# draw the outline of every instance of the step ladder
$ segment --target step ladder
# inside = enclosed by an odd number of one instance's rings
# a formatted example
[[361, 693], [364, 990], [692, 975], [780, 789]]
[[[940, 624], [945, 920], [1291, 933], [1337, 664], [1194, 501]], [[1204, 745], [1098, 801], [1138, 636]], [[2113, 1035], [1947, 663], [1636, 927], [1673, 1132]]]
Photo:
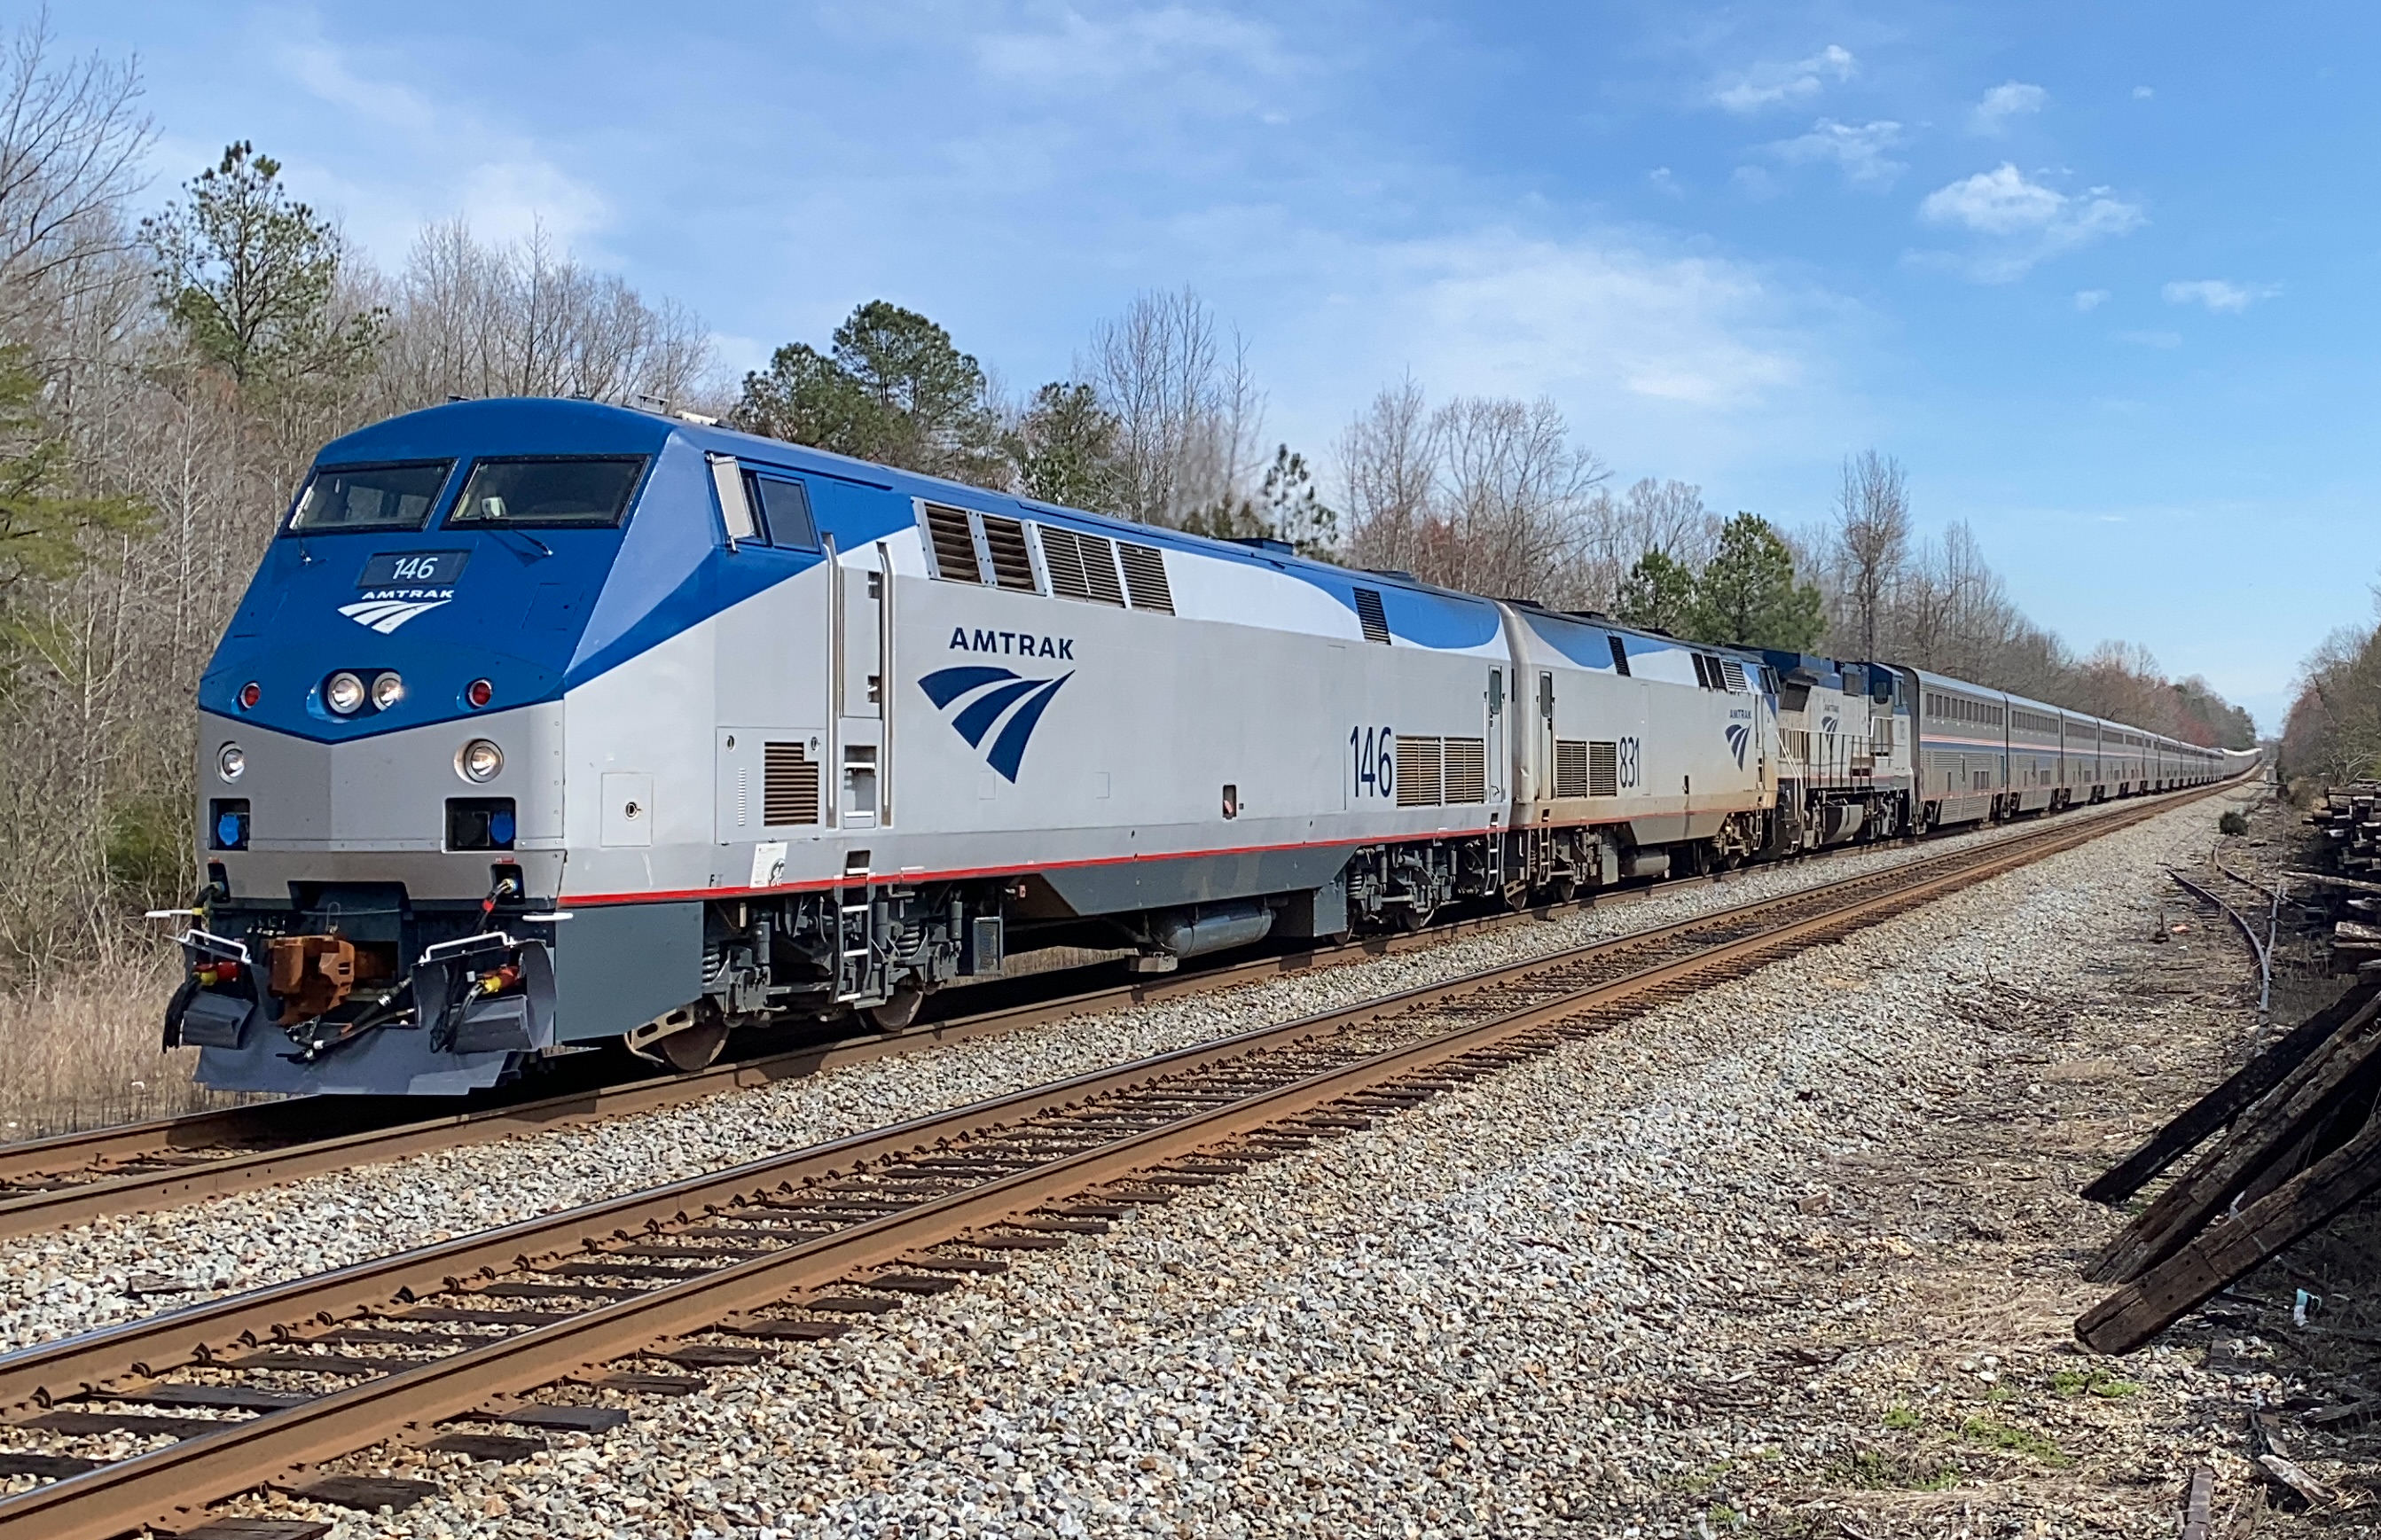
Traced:
[[872, 955], [870, 917], [872, 907], [866, 886], [861, 887], [857, 902], [849, 898], [849, 890], [838, 890], [837, 908], [838, 920], [836, 1000], [839, 1003], [852, 1003], [867, 995]]

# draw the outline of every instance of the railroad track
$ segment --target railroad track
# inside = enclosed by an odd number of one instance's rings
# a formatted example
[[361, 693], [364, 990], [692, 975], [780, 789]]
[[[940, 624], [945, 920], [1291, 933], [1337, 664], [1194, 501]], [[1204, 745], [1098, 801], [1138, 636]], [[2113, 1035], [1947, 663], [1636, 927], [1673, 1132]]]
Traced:
[[[103, 1540], [147, 1524], [173, 1533], [203, 1526], [206, 1505], [264, 1485], [285, 1485], [318, 1500], [368, 1508], [412, 1501], [429, 1484], [321, 1472], [323, 1466], [397, 1436], [484, 1458], [518, 1458], [536, 1448], [535, 1429], [601, 1430], [626, 1419], [604, 1394], [667, 1395], [702, 1387], [686, 1370], [756, 1362], [1000, 1266], [1003, 1253], [1056, 1247], [1156, 1202], [1379, 1118], [1653, 1008], [2167, 810], [2164, 801], [1870, 874], [1167, 1054], [900, 1125], [0, 1358], [0, 1475], [46, 1484], [0, 1501], [0, 1539]], [[149, 1446], [122, 1459], [91, 1453], [101, 1439]]]
[[[1013, 1032], [1084, 1014], [1439, 945], [1451, 938], [1547, 919], [1571, 909], [1638, 901], [1679, 890], [1675, 880], [1564, 905], [1459, 920], [1412, 935], [1379, 936], [1200, 968], [1173, 975], [1020, 1002], [933, 1021], [897, 1033], [861, 1034], [724, 1063], [700, 1072], [582, 1085], [532, 1099], [514, 1098], [427, 1118], [413, 1099], [316, 1097], [250, 1105], [0, 1146], [0, 1241], [258, 1190], [352, 1167], [641, 1113], [932, 1045]], [[1853, 846], [1801, 859], [1821, 861], [1876, 849]]]
[[[1035, 999], [927, 1022], [897, 1032], [861, 1033], [722, 1063], [701, 1071], [581, 1085], [557, 1094], [422, 1118], [421, 1102], [411, 1098], [311, 1097], [249, 1105], [0, 1145], [0, 1241], [268, 1187], [352, 1167], [632, 1115], [937, 1045], [1012, 1032], [1080, 1015], [1436, 946], [1455, 937], [1550, 918], [1591, 904], [1582, 901], [1450, 922], [1416, 934], [1376, 936], [1224, 963], [1146, 980]], [[1676, 882], [1602, 897], [1605, 907], [1678, 890]]]

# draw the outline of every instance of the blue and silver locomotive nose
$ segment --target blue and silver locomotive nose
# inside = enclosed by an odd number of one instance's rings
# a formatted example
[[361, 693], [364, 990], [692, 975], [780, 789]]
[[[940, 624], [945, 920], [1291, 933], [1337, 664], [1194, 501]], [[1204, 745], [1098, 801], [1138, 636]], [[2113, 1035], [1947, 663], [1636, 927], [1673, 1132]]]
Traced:
[[651, 489], [678, 481], [699, 494], [705, 484], [699, 454], [669, 455], [666, 422], [587, 404], [490, 402], [452, 406], [381, 423], [326, 446], [299, 494], [200, 686], [199, 822], [208, 886], [204, 918], [185, 941], [191, 967], [168, 1030], [202, 1047], [200, 1079], [214, 1085], [287, 1091], [460, 1091], [498, 1079], [525, 1054], [553, 1046], [553, 904], [564, 866], [563, 700], [572, 674], [627, 646], [709, 549], [706, 504], [690, 553]]

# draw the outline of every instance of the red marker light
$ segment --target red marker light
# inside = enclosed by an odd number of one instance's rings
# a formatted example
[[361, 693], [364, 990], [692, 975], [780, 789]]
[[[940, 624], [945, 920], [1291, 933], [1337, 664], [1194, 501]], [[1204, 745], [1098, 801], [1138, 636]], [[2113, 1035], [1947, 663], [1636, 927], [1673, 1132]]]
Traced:
[[261, 698], [261, 688], [258, 683], [251, 681], [245, 684], [238, 693], [238, 703], [242, 710], [253, 709]]
[[473, 680], [466, 689], [466, 700], [474, 710], [487, 706], [493, 698], [493, 685], [487, 678]]

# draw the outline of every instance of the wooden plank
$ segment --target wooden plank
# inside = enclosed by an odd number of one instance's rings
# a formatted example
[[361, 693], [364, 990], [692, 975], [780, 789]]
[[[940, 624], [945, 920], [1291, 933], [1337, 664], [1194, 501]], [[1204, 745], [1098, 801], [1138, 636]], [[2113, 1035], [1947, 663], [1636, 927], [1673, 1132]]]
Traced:
[[2113, 1354], [2131, 1351], [2228, 1285], [2381, 1185], [2381, 1119], [2369, 1123], [2354, 1140], [2209, 1233], [2192, 1241], [2079, 1318], [2076, 1336], [2094, 1351]]
[[2241, 1116], [2228, 1133], [2116, 1237], [2083, 1273], [2094, 1281], [2115, 1282], [2137, 1277], [2190, 1241], [2232, 1203], [2255, 1174], [2306, 1135], [2347, 1094], [2361, 1071], [2381, 1063], [2381, 1032], [2373, 1031], [2376, 1012], [2366, 1008], [2279, 1084]]
[[2179, 1540], [2209, 1540], [2215, 1477], [2212, 1468], [2202, 1466], [2192, 1472], [2187, 1490], [2183, 1524]]
[[383, 1510], [401, 1510], [422, 1501], [441, 1490], [436, 1483], [405, 1478], [340, 1474], [328, 1475], [292, 1489], [292, 1495], [305, 1500], [372, 1513]]
[[2322, 1011], [2316, 1012], [2163, 1127], [2130, 1156], [2081, 1191], [2084, 1200], [2106, 1204], [2122, 1201], [2262, 1097], [2355, 1018], [2375, 1008], [2381, 996], [2381, 981], [2353, 988]]

